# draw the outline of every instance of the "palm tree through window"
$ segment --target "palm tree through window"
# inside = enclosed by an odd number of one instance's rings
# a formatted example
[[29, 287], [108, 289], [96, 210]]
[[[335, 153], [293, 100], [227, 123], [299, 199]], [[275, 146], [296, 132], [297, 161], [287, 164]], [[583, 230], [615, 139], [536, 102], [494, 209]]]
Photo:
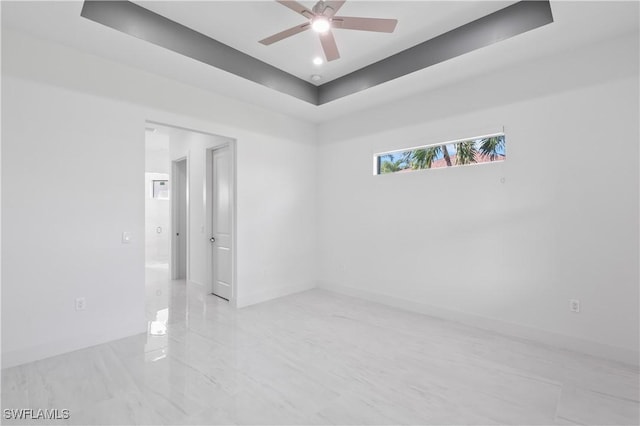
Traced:
[[466, 139], [453, 142], [415, 148], [404, 151], [399, 151], [377, 154], [376, 159], [377, 169], [375, 174], [385, 174], [437, 168], [442, 168], [502, 161], [506, 160], [506, 141], [504, 133]]

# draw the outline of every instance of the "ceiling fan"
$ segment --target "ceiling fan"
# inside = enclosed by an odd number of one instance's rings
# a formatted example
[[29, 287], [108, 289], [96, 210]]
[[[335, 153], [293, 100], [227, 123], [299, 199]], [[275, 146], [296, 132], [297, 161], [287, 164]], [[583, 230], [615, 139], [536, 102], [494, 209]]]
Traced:
[[311, 10], [295, 1], [285, 1], [277, 0], [277, 2], [303, 16], [307, 22], [288, 29], [261, 40], [260, 44], [269, 45], [305, 31], [311, 28], [319, 34], [321, 44], [327, 61], [337, 60], [340, 56], [335, 39], [331, 29], [340, 29], [392, 33], [397, 25], [397, 19], [389, 19], [334, 16], [347, 0], [339, 1], [327, 1], [321, 0], [316, 3]]

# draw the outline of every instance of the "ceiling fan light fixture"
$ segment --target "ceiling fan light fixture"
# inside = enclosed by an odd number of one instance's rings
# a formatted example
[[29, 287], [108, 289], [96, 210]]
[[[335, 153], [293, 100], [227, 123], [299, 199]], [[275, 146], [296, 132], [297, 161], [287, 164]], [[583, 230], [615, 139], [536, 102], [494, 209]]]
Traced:
[[315, 16], [311, 21], [311, 26], [313, 30], [319, 33], [324, 33], [328, 31], [330, 29], [331, 25], [329, 18], [319, 15], [321, 16]]
[[347, 0], [334, 0], [330, 1], [320, 0], [310, 9], [294, 0], [277, 0], [278, 3], [292, 10], [302, 16], [307, 22], [285, 30], [259, 41], [262, 45], [269, 45], [308, 30], [318, 33], [324, 57], [327, 63], [339, 59], [340, 55], [332, 29], [340, 29], [387, 33], [393, 33], [397, 24], [397, 19], [354, 17], [336, 16], [337, 12]]

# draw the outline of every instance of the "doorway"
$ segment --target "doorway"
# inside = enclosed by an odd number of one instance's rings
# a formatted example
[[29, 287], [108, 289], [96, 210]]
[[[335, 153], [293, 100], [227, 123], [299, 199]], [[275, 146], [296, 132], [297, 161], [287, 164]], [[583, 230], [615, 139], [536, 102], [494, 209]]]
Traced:
[[145, 267], [154, 275], [168, 274], [170, 259], [170, 184], [170, 165], [169, 136], [154, 127], [146, 127], [145, 132], [145, 192], [144, 196], [145, 202]]
[[188, 248], [188, 214], [189, 210], [188, 205], [188, 189], [189, 185], [188, 158], [181, 158], [176, 160], [172, 161], [172, 195], [171, 199], [172, 207], [172, 234], [171, 245], [172, 249], [171, 274], [171, 278], [175, 280], [188, 279], [187, 270], [188, 256], [187, 252]]
[[209, 201], [207, 205], [207, 221], [209, 225], [210, 247], [208, 259], [210, 263], [210, 280], [211, 292], [215, 295], [226, 300], [234, 299], [234, 255], [235, 203], [234, 155], [231, 144], [207, 150], [207, 196]]
[[170, 212], [168, 239], [168, 257], [169, 269], [166, 277], [176, 289], [185, 288], [191, 292], [202, 292], [209, 295], [214, 294], [235, 304], [237, 295], [236, 287], [236, 243], [236, 176], [235, 171], [236, 141], [230, 138], [162, 123], [147, 121], [147, 126], [157, 129], [156, 133], [166, 134], [168, 151], [166, 166], [169, 175], [169, 198], [167, 202]]

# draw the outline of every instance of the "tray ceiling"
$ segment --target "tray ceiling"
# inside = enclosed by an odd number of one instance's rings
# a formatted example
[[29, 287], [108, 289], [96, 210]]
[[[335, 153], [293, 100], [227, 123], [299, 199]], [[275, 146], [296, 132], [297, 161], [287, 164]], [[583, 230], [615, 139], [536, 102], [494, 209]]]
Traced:
[[[349, 114], [400, 101], [420, 94], [425, 96], [444, 87], [454, 85], [482, 75], [523, 65], [543, 58], [571, 52], [602, 42], [628, 36], [637, 37], [639, 29], [639, 3], [634, 1], [551, 1], [554, 23], [542, 27], [440, 63], [391, 81], [319, 106], [306, 102], [145, 41], [80, 17], [83, 1], [17, 1], [3, 0], [0, 4], [2, 11], [2, 36], [12, 33], [27, 40], [45, 40], [96, 57], [216, 93], [225, 97], [231, 102], [239, 101], [259, 106], [310, 122], [323, 123]], [[445, 2], [417, 1], [415, 6], [427, 9], [433, 2], [443, 8], [432, 12], [428, 35], [423, 35], [396, 49], [405, 48], [424, 37], [443, 33], [474, 18], [475, 8], [489, 3], [481, 1], [461, 1]], [[205, 8], [226, 4], [222, 10], [238, 2], [189, 2], [193, 14], [198, 13], [198, 6]], [[277, 4], [268, 1], [280, 19], [297, 19], [296, 14]], [[398, 13], [393, 16], [400, 20], [412, 2], [388, 1]], [[255, 39], [255, 48], [263, 48], [257, 41], [263, 36], [277, 31], [283, 24], [279, 21], [268, 28]], [[341, 67], [335, 78], [350, 72], [345, 62], [332, 64]], [[453, 15], [445, 13], [449, 2], [459, 8]], [[181, 8], [185, 1], [168, 1], [172, 8]], [[344, 14], [365, 14], [358, 11], [349, 10], [345, 4]], [[223, 37], [217, 34], [220, 40], [239, 47]], [[243, 24], [230, 21], [230, 25], [239, 27]], [[349, 0], [354, 8], [360, 1]], [[247, 2], [263, 7], [263, 2]], [[245, 38], [238, 29], [237, 38]], [[371, 50], [383, 49], [379, 44]], [[367, 61], [351, 66], [356, 68]], [[272, 61], [267, 57], [258, 59]]]
[[[287, 28], [304, 23], [303, 17], [273, 1], [145, 1], [135, 0], [136, 4], [197, 31], [297, 77], [319, 85], [345, 75], [467, 23], [515, 3], [517, 1], [478, 1], [474, 2], [444, 1], [368, 1], [349, 0], [341, 7], [339, 15], [399, 19], [395, 33], [389, 34], [335, 29], [334, 34], [341, 53], [341, 59], [317, 66], [311, 61], [316, 57], [323, 56], [317, 34], [308, 31], [269, 46], [258, 44], [259, 40]], [[309, 79], [314, 74], [322, 75], [322, 79], [316, 83]], [[316, 2], [300, 1], [310, 9]]]
[[[141, 39], [246, 79], [316, 105], [324, 104], [415, 72], [422, 69], [507, 39], [553, 22], [549, 1], [521, 1], [484, 16], [413, 46], [316, 87], [305, 80], [250, 55], [190, 27], [129, 1], [86, 0], [82, 9], [81, 16], [137, 38]], [[299, 61], [295, 55], [290, 55], [288, 63]], [[310, 80], [318, 82], [322, 80], [316, 73]], [[303, 21], [308, 19], [295, 12]], [[333, 32], [342, 32], [336, 27]], [[236, 39], [242, 39], [243, 33]]]

